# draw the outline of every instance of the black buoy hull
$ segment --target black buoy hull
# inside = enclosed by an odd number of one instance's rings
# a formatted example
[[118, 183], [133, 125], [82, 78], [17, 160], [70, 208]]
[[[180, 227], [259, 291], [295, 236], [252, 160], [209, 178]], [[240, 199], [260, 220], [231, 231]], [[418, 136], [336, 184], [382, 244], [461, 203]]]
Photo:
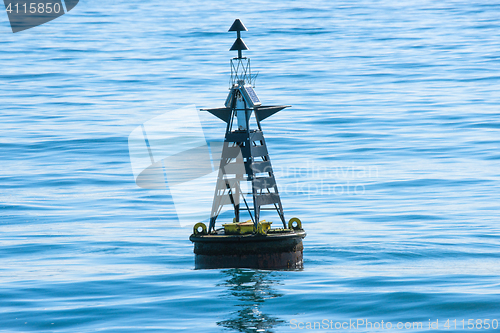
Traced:
[[287, 232], [273, 233], [265, 235], [252, 234], [248, 235], [227, 235], [221, 234], [201, 235], [191, 235], [190, 240], [194, 243], [195, 263], [195, 269], [236, 268], [271, 269], [301, 269], [303, 266], [303, 247], [302, 240], [307, 234], [302, 230], [296, 230]]

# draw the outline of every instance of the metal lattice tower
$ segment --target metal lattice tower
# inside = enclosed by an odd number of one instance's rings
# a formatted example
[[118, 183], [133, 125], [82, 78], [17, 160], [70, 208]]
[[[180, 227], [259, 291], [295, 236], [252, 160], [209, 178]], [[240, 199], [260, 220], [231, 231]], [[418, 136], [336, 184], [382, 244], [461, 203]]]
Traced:
[[[227, 123], [217, 183], [214, 197], [208, 233], [214, 231], [216, 220], [224, 205], [232, 205], [234, 209], [235, 222], [239, 222], [241, 210], [247, 210], [256, 229], [259, 222], [261, 210], [276, 210], [285, 228], [287, 227], [281, 202], [266, 144], [261, 127], [261, 121], [289, 106], [284, 105], [276, 106], [263, 106], [253, 88], [255, 77], [251, 74], [250, 59], [242, 56], [242, 50], [249, 50], [241, 38], [240, 31], [248, 31], [240, 20], [236, 19], [229, 31], [237, 31], [237, 38], [230, 50], [238, 51], [238, 57], [231, 59], [231, 86], [224, 108], [204, 109]], [[242, 181], [251, 182], [251, 193], [242, 193], [241, 186]], [[250, 129], [250, 123], [254, 118], [257, 128]], [[251, 200], [246, 200], [245, 195], [251, 195]], [[252, 208], [249, 204], [254, 204]]]

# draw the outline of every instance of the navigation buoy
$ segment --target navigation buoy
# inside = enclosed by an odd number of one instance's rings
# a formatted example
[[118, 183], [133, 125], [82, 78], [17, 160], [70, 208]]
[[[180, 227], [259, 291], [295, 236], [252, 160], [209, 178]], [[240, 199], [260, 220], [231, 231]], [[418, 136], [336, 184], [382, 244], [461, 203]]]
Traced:
[[[249, 49], [241, 38], [240, 31], [249, 31], [238, 18], [228, 31], [237, 31], [237, 38], [229, 51], [238, 51], [238, 57], [230, 60], [231, 72], [230, 91], [223, 108], [204, 109], [225, 122], [227, 125], [210, 219], [208, 228], [202, 223], [197, 223], [194, 227], [190, 240], [194, 243], [195, 267], [199, 269], [216, 268], [294, 269], [303, 267], [303, 247], [302, 240], [306, 235], [299, 218], [291, 218], [287, 224], [262, 129], [261, 122], [272, 115], [288, 107], [289, 105], [263, 106], [254, 89], [255, 77], [251, 72], [250, 59], [242, 56], [242, 51]], [[223, 224], [221, 228], [216, 228], [216, 220], [225, 205], [231, 205], [234, 211], [233, 222]], [[262, 211], [275, 211], [284, 227], [272, 229], [270, 221], [260, 220]], [[240, 221], [243, 214], [248, 214], [249, 220]], [[252, 130], [251, 125], [257, 125]]]

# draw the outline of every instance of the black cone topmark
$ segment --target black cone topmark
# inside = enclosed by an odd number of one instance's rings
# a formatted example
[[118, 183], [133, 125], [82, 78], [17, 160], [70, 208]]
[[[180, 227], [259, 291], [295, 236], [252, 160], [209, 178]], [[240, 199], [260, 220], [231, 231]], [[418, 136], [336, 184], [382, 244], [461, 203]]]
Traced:
[[28, 29], [45, 23], [65, 14], [66, 10], [68, 12], [78, 4], [79, 0], [64, 0], [64, 4], [61, 0], [4, 0], [5, 6], [13, 33]]

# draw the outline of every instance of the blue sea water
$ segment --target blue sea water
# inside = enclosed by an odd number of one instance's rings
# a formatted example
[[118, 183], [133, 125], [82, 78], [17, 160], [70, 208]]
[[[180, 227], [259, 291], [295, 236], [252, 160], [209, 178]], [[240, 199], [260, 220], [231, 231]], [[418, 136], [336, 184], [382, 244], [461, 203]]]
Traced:
[[[392, 332], [480, 331], [500, 318], [500, 91], [500, 5], [491, 1], [246, 1], [81, 1], [70, 13], [41, 26], [13, 35], [5, 12], [0, 13], [0, 332], [297, 332], [308, 323], [327, 322], [313, 331]], [[241, 269], [195, 270], [189, 227], [180, 227], [169, 192], [141, 189], [135, 184], [130, 163], [127, 138], [133, 129], [155, 116], [195, 103], [198, 107], [222, 107], [227, 93], [233, 33], [226, 32], [235, 18], [240, 18], [250, 31], [243, 33], [257, 78], [256, 91], [264, 103], [293, 105], [262, 123], [287, 217], [299, 216], [308, 234], [304, 241], [304, 269], [300, 271], [264, 271]], [[202, 118], [214, 138], [222, 138], [224, 125], [213, 117]], [[347, 329], [334, 326], [352, 320], [373, 323]], [[422, 328], [397, 329], [397, 323], [422, 322]]]

